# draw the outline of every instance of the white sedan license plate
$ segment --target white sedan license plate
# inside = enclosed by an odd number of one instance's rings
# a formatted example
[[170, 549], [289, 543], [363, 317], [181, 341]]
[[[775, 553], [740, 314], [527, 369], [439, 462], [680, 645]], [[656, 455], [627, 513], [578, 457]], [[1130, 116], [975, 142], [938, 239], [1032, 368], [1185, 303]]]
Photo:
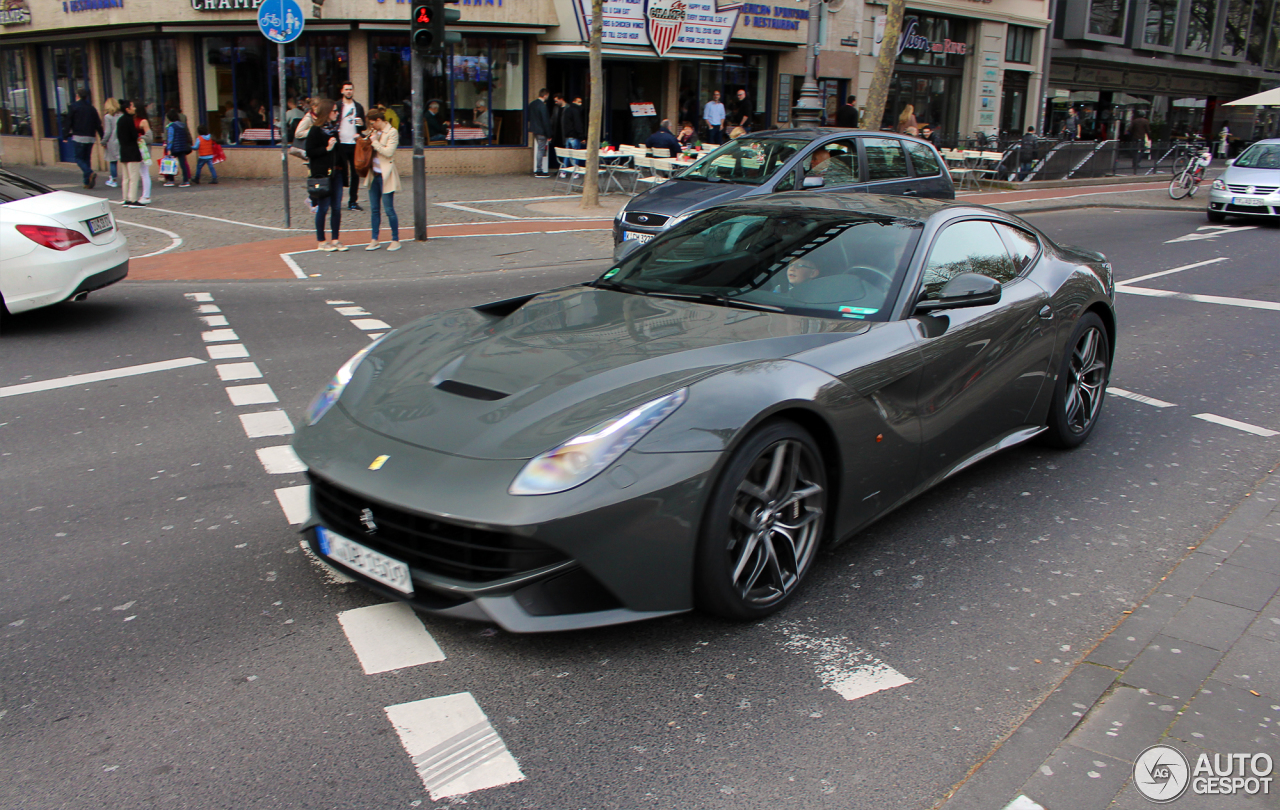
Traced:
[[633, 241], [646, 242], [652, 239], [654, 235], [652, 234], [629, 231], [624, 231], [624, 241], [629, 240]]
[[324, 555], [389, 587], [408, 595], [413, 595], [414, 591], [407, 564], [391, 558], [351, 540], [318, 526], [316, 530], [321, 551]]
[[95, 236], [101, 233], [112, 230], [113, 226], [110, 215], [103, 215], [87, 220], [87, 222], [91, 236]]
[[1233, 202], [1237, 205], [1245, 206], [1266, 207], [1266, 202], [1263, 198], [1249, 197], [1236, 197]]

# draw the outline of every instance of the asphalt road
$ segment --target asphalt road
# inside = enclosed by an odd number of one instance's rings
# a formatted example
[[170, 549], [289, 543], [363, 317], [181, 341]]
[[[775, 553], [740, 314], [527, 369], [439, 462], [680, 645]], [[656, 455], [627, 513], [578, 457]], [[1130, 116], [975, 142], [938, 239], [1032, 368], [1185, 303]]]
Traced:
[[[1223, 300], [1122, 292], [1114, 386], [1169, 406], [1112, 395], [1091, 441], [1073, 453], [1021, 447], [971, 468], [821, 559], [798, 602], [769, 621], [741, 626], [694, 614], [629, 626], [552, 636], [514, 636], [480, 624], [423, 619], [444, 659], [367, 675], [338, 614], [383, 602], [357, 586], [338, 583], [305, 556], [275, 493], [305, 483], [298, 472], [266, 472], [256, 450], [287, 444], [288, 436], [247, 437], [239, 415], [281, 408], [297, 422], [315, 389], [378, 329], [362, 319], [398, 326], [422, 314], [589, 278], [598, 264], [411, 278], [225, 283], [125, 283], [78, 303], [13, 318], [0, 353], [0, 774], [0, 807], [382, 808], [465, 805], [476, 808], [929, 808], [972, 768], [1280, 459], [1280, 439], [1199, 418], [1199, 413], [1280, 431], [1280, 287], [1276, 227], [1205, 229], [1203, 216], [1172, 212], [1090, 210], [1035, 215], [1030, 219], [1057, 239], [1102, 250], [1114, 261], [1120, 281], [1219, 259], [1132, 285]], [[474, 698], [523, 780], [432, 801], [385, 708], [463, 693]], [[232, 328], [261, 376], [226, 382], [209, 362], [25, 393], [12, 386], [183, 358], [210, 360], [203, 332]], [[839, 677], [852, 672], [896, 673], [898, 685], [850, 701], [841, 696]], [[280, 404], [234, 405], [227, 388], [266, 384]], [[470, 240], [492, 255], [521, 248], [516, 239]]]

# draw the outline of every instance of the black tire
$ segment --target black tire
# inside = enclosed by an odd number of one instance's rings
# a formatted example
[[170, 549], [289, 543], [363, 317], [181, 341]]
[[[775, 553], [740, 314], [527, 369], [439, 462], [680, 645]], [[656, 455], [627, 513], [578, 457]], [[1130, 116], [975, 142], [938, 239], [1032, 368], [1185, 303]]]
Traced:
[[1226, 221], [1226, 213], [1210, 210], [1205, 213], [1206, 214], [1208, 221], [1214, 223], [1220, 223]]
[[1096, 314], [1090, 312], [1081, 317], [1073, 332], [1061, 362], [1047, 420], [1048, 429], [1044, 435], [1045, 443], [1064, 449], [1077, 447], [1087, 439], [1099, 419], [1108, 381], [1111, 357], [1108, 336], [1102, 321]]
[[774, 613], [792, 599], [811, 567], [826, 532], [827, 481], [821, 453], [809, 433], [793, 422], [781, 420], [764, 424], [735, 450], [715, 485], [701, 529], [695, 563], [695, 599], [701, 610], [732, 620], [756, 620]]

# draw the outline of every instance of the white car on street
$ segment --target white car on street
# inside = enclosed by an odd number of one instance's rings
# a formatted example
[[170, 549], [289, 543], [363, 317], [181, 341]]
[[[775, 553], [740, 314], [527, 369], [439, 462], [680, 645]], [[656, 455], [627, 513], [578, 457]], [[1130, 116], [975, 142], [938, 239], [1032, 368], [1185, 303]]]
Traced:
[[121, 280], [127, 275], [129, 255], [126, 238], [118, 229], [107, 200], [71, 192], [55, 190], [6, 170], [0, 170], [0, 318], [72, 299], [80, 300], [89, 293]]

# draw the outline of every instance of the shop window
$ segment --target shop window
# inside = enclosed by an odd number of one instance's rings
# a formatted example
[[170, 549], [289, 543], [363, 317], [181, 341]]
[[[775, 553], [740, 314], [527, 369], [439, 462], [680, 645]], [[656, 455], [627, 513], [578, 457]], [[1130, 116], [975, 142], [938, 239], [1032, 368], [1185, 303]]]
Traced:
[[947, 18], [910, 14], [903, 18], [900, 51], [898, 58], [899, 64], [959, 68], [963, 67], [968, 47], [962, 49], [956, 46], [966, 44], [967, 27], [964, 21]]
[[[227, 144], [252, 145], [272, 145], [278, 143], [278, 130], [268, 129], [277, 125], [279, 116], [277, 46], [259, 35], [230, 37], [205, 37], [202, 49], [204, 116], [213, 137]], [[285, 47], [285, 75], [286, 97], [297, 100], [320, 97], [337, 99], [350, 71], [347, 35], [305, 34]], [[244, 132], [261, 129], [263, 137], [244, 138]], [[356, 99], [367, 106], [367, 102], [357, 94]]]
[[33, 134], [31, 88], [28, 82], [24, 48], [0, 48], [0, 87], [4, 88], [4, 94], [0, 98], [0, 135], [12, 135], [29, 136]]
[[[524, 111], [525, 69], [524, 46], [522, 40], [466, 35], [461, 44], [449, 48], [445, 55], [426, 59], [423, 80], [425, 98], [424, 109], [428, 127], [423, 141], [429, 145], [470, 146], [525, 145]], [[400, 119], [401, 145], [411, 147], [413, 137], [411, 53], [407, 36], [380, 35], [370, 37], [371, 83], [372, 99], [394, 111]]]
[[1273, 18], [1274, 9], [1279, 3], [1275, 0], [1255, 0], [1254, 5], [1253, 23], [1250, 29], [1245, 57], [1249, 63], [1259, 66], [1267, 66], [1273, 69], [1280, 69], [1280, 53], [1268, 63], [1268, 47], [1280, 51], [1280, 31], [1274, 30], [1280, 27], [1280, 17]]
[[868, 181], [890, 180], [908, 177], [907, 164], [901, 141], [895, 138], [868, 138], [862, 139], [867, 165]]
[[[713, 91], [719, 90], [726, 110], [727, 122], [733, 122], [738, 89], [746, 89], [754, 108], [753, 129], [767, 129], [771, 119], [769, 106], [770, 98], [768, 90], [769, 57], [765, 55], [726, 52], [724, 62], [712, 63], [681, 60], [679, 77], [681, 118], [695, 113], [694, 125], [704, 137], [707, 133], [702, 124], [702, 111], [711, 99]], [[792, 82], [792, 104], [798, 98], [803, 82], [802, 77]], [[732, 125], [726, 122], [726, 132]]]
[[102, 47], [104, 92], [109, 97], [131, 100], [141, 106], [145, 104], [153, 133], [164, 129], [166, 112], [180, 109], [175, 39], [162, 37], [153, 39], [125, 40], [104, 42]]
[[1005, 61], [1024, 64], [1030, 64], [1032, 60], [1032, 51], [1036, 29], [1011, 24], [1008, 28]]
[[1119, 38], [1123, 36], [1126, 13], [1126, 5], [1125, 0], [1090, 0], [1088, 32], [1094, 35]]
[[1206, 52], [1210, 50], [1217, 9], [1217, 0], [1191, 0], [1184, 49], [1193, 52]]
[[1246, 54], [1254, 7], [1252, 0], [1227, 0], [1227, 9], [1220, 56], [1224, 58], [1244, 58]]
[[1148, 0], [1145, 17], [1143, 32], [1143, 44], [1151, 46], [1171, 49], [1174, 45], [1174, 39], [1178, 10], [1178, 0]]
[[47, 137], [61, 137], [63, 133], [63, 119], [75, 97], [75, 92], [79, 89], [89, 87], [87, 54], [84, 45], [44, 45], [40, 52], [42, 88], [44, 111], [44, 131]]

